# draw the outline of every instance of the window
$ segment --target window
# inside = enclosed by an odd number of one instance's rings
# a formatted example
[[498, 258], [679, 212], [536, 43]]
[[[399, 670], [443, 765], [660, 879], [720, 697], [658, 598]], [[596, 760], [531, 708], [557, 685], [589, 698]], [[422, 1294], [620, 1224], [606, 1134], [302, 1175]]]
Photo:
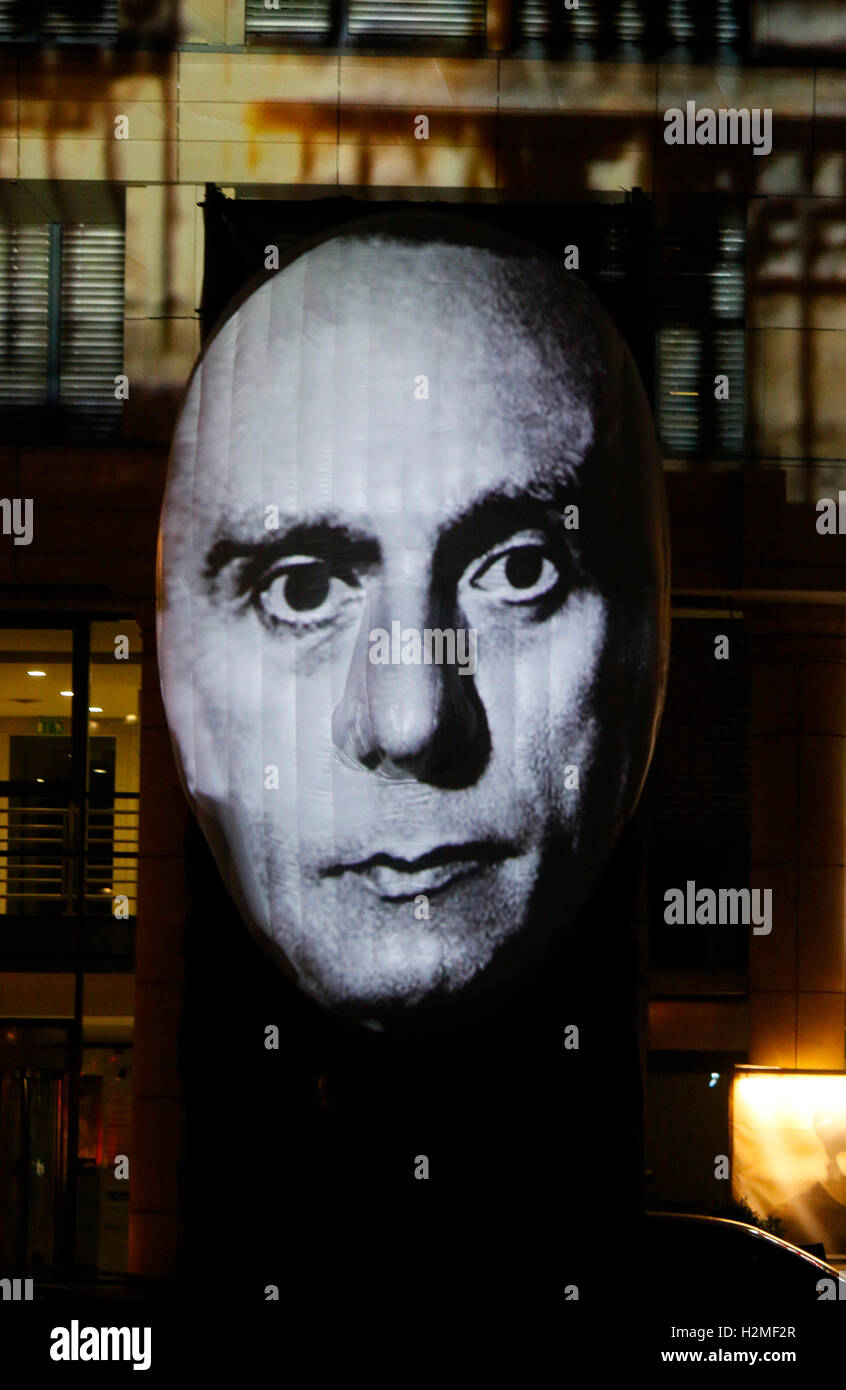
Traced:
[[0, 42], [111, 44], [116, 39], [118, 28], [118, 0], [0, 0]]
[[[659, 336], [659, 379], [657, 422], [664, 453], [669, 458], [741, 458], [744, 448], [745, 410], [745, 218], [727, 214], [722, 225], [679, 226], [665, 229], [660, 240], [661, 270], [661, 328]], [[728, 394], [728, 399], [715, 397], [717, 391]], [[716, 376], [728, 378], [717, 386]]]
[[83, 224], [63, 225], [55, 222], [38, 224], [19, 223], [0, 225], [0, 410], [7, 433], [43, 436], [57, 434], [70, 438], [111, 437], [120, 431], [121, 401], [115, 399], [115, 377], [123, 371], [124, 235], [121, 227]]
[[[509, 4], [496, 6], [491, 15], [496, 23], [511, 21], [511, 49], [574, 54], [588, 58], [619, 52], [630, 57], [671, 52], [681, 60], [718, 56], [721, 61], [738, 61], [746, 51], [748, 0], [717, 0], [704, 6], [700, 0], [579, 0], [578, 7], [568, 8], [563, 0], [514, 0]], [[434, 44], [454, 42], [486, 47], [488, 0], [311, 0], [246, 0], [246, 32], [249, 39], [315, 43], [332, 47], [430, 42]]]
[[723, 60], [734, 52], [740, 53], [746, 30], [747, 0], [717, 0], [705, 6], [694, 0], [609, 0], [579, 0], [578, 8], [566, 8], [562, 0], [515, 0], [515, 38], [518, 43], [540, 43], [557, 48], [580, 47], [597, 52], [612, 52], [617, 49], [649, 53], [673, 52], [694, 57], [718, 53]]
[[[69, 614], [63, 627], [51, 616], [0, 614], [0, 999], [0, 1266], [39, 1275], [72, 1265], [123, 1274], [127, 1267], [129, 1186], [115, 1177], [114, 1154], [128, 1151], [132, 1086], [131, 1008], [126, 1008], [133, 970], [137, 887], [140, 751], [139, 698], [142, 661], [141, 630], [130, 616]], [[29, 1017], [29, 1001], [36, 997], [52, 1004], [42, 1018]], [[32, 974], [44, 977], [36, 996], [26, 982]]]
[[486, 33], [486, 0], [313, 0], [246, 0], [246, 32], [248, 37], [312, 41], [331, 46], [360, 45], [364, 47], [390, 43], [397, 44], [427, 42], [484, 45]]
[[[66, 627], [12, 626], [11, 614], [0, 629], [0, 962], [26, 968], [21, 961], [47, 956], [57, 965], [72, 948], [71, 936], [57, 928], [55, 919], [84, 916], [88, 933], [86, 953], [93, 959], [117, 950], [123, 924], [136, 915], [140, 747], [139, 708], [142, 633], [131, 617], [92, 621], [83, 616]], [[106, 938], [96, 930], [96, 919], [105, 924]], [[114, 958], [108, 963], [112, 970], [120, 968]]]
[[[648, 838], [649, 957], [652, 969], [744, 971], [748, 957], [749, 929], [727, 926], [671, 925], [664, 922], [665, 891], [694, 881], [698, 889], [743, 888], [749, 885], [749, 677], [745, 624], [741, 618], [726, 616], [680, 616], [674, 616], [667, 699], [645, 797]], [[715, 659], [717, 636], [728, 637], [728, 659]]]

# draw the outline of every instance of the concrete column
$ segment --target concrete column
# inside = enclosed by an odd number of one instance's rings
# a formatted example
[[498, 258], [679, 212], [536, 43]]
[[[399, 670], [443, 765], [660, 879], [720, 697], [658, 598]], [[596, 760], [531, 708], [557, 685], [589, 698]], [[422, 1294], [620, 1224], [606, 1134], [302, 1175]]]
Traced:
[[750, 937], [750, 1062], [759, 1065], [799, 1068], [841, 1069], [844, 1065], [844, 1031], [846, 1027], [846, 608], [837, 604], [756, 604], [747, 608], [752, 672], [751, 725], [751, 887], [773, 890], [773, 927], [770, 935]]

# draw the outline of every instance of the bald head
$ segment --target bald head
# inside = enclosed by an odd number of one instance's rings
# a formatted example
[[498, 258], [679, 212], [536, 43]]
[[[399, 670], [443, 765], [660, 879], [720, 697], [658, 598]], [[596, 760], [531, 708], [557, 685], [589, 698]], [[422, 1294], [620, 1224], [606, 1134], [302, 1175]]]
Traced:
[[[618, 534], [606, 548], [608, 563], [621, 563], [628, 586], [639, 571], [647, 584], [664, 585], [649, 563], [661, 551], [653, 531], [660, 513], [656, 451], [648, 407], [630, 355], [613, 325], [581, 282], [551, 262], [506, 248], [419, 241], [380, 231], [336, 236], [317, 245], [249, 294], [215, 334], [197, 368], [175, 438], [170, 479], [172, 494], [192, 485], [196, 449], [202, 449], [204, 476], [217, 497], [222, 529], [256, 524], [255, 498], [277, 497], [282, 482], [285, 506], [323, 505], [356, 488], [375, 509], [443, 507], [450, 492], [459, 496], [479, 473], [507, 488], [549, 491], [556, 483], [575, 482], [603, 508], [595, 524]], [[437, 462], [438, 498], [431, 497], [432, 468]]]
[[[660, 472], [648, 408], [628, 350], [588, 289], [557, 266], [495, 235], [412, 215], [329, 236], [245, 295], [209, 341], [192, 379], [175, 435], [161, 533], [161, 655], [167, 712], [187, 788], [246, 920], [278, 949], [281, 962], [321, 1002], [375, 1016], [467, 994], [504, 970], [531, 909], [552, 840], [566, 841], [573, 912], [636, 798], [646, 768], [661, 696], [666, 643], [666, 548]], [[374, 663], [372, 633], [395, 631], [473, 633], [480, 664], [472, 680], [406, 656]], [[362, 908], [353, 938], [331, 917], [342, 889]], [[263, 769], [287, 767], [292, 778], [287, 797], [268, 798]], [[564, 764], [591, 772], [577, 800], [556, 779]], [[439, 898], [440, 927], [405, 911], [419, 896]]]

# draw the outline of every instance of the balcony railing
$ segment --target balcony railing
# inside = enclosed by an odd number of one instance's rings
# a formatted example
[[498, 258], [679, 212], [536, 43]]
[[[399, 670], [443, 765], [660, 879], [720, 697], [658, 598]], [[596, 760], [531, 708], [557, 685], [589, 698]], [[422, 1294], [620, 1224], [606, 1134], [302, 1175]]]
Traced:
[[0, 808], [0, 915], [72, 915], [78, 911], [80, 878], [84, 880], [84, 910], [87, 915], [135, 916], [137, 907], [138, 837], [138, 793], [115, 793], [112, 801], [104, 805], [99, 799], [89, 798], [86, 808], [84, 842], [81, 833], [79, 808], [59, 797], [44, 798], [40, 805], [9, 805], [9, 800], [35, 801], [34, 797], [3, 798]]

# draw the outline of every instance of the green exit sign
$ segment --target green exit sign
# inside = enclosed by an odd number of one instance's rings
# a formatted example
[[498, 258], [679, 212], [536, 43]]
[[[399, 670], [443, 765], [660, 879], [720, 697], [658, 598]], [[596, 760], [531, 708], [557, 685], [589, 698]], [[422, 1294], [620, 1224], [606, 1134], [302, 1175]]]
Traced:
[[46, 719], [39, 719], [36, 726], [38, 734], [51, 735], [63, 735], [65, 732], [65, 721], [60, 718], [48, 718]]

